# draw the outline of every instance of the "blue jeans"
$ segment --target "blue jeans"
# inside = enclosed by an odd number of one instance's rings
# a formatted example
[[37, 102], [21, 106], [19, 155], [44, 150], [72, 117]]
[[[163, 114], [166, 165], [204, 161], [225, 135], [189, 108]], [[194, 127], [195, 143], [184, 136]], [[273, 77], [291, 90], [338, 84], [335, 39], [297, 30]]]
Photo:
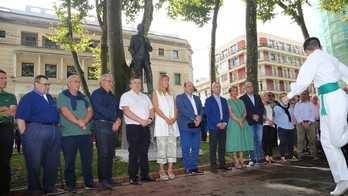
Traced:
[[43, 191], [46, 192], [54, 192], [56, 189], [55, 185], [58, 174], [58, 170], [60, 163], [60, 154], [62, 133], [59, 127], [55, 126], [38, 124], [27, 124], [25, 131], [21, 136], [23, 147], [23, 151], [26, 162], [27, 175], [28, 179], [28, 193], [29, 195], [41, 193], [40, 174], [42, 168], [43, 170], [43, 179], [42, 177]]
[[116, 142], [117, 137], [116, 132], [112, 130], [112, 122], [104, 122], [96, 120], [95, 122], [94, 120], [94, 127], [93, 131], [95, 135], [97, 144], [98, 158], [98, 176], [99, 182], [107, 181], [111, 179], [112, 179], [112, 175], [113, 159], [115, 155]]
[[186, 170], [190, 170], [197, 169], [198, 163], [198, 158], [200, 146], [201, 135], [200, 130], [196, 131], [189, 130], [185, 131], [180, 131], [180, 140], [182, 148], [182, 154], [184, 166]]
[[262, 141], [263, 129], [263, 125], [261, 124], [257, 124], [255, 125], [249, 125], [250, 127], [251, 134], [254, 141], [255, 150], [249, 151], [249, 157], [251, 161], [254, 161], [255, 159], [255, 152], [256, 154], [257, 161], [260, 161], [262, 158]]
[[295, 129], [284, 129], [280, 127], [278, 127], [278, 133], [280, 141], [279, 148], [279, 152], [281, 156], [281, 157], [285, 157], [285, 148], [287, 147], [289, 159], [290, 159], [293, 157], [294, 141], [293, 143], [294, 139]]
[[93, 182], [92, 168], [93, 154], [93, 143], [91, 134], [87, 134], [89, 135], [85, 135], [67, 136], [62, 138], [62, 148], [64, 156], [65, 162], [65, 166], [64, 175], [65, 181], [68, 187], [76, 187], [76, 181], [75, 162], [78, 149], [80, 153], [82, 176], [84, 177], [84, 181], [85, 185], [91, 185]]

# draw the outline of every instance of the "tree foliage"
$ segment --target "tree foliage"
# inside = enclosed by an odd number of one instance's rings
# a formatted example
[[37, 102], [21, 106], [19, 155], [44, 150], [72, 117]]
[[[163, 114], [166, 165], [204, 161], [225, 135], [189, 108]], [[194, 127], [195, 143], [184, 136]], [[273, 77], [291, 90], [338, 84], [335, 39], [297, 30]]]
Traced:
[[210, 52], [210, 79], [212, 83], [216, 81], [215, 64], [215, 56], [216, 34], [217, 24], [218, 12], [223, 3], [223, 0], [168, 0], [167, 14], [170, 18], [175, 19], [180, 19], [189, 22], [193, 22], [200, 27], [202, 27], [206, 24], [213, 18], [212, 25], [211, 39]]
[[[174, 19], [178, 19], [178, 18], [184, 21], [190, 22], [194, 22], [196, 24], [200, 27], [202, 27], [211, 20], [212, 16], [210, 15], [213, 13], [215, 4], [215, 0], [166, 0], [168, 1], [167, 14], [170, 18]], [[222, 4], [222, 0], [218, 3]]]
[[78, 52], [82, 52], [87, 50], [90, 44], [90, 38], [83, 35], [86, 31], [83, 26], [84, 19], [88, 16], [88, 12], [93, 8], [89, 5], [88, 1], [82, 0], [60, 0], [59, 3], [55, 3], [54, 8], [56, 14], [59, 19], [58, 25], [52, 29], [55, 31], [55, 35], [46, 35], [47, 38], [52, 41], [57, 43], [65, 48], [70, 50], [73, 58], [75, 70], [76, 70], [79, 77], [80, 77], [82, 90], [89, 98], [90, 94], [87, 84], [86, 79], [80, 65], [78, 56]]
[[348, 21], [348, 1], [346, 0], [320, 0], [320, 8], [329, 12], [336, 13], [343, 13], [342, 21]]
[[301, 5], [306, 4], [310, 5], [310, 0], [257, 0], [257, 17], [264, 22], [268, 21], [276, 17], [277, 13], [275, 8], [278, 6], [282, 9], [282, 13], [291, 17], [293, 21], [294, 21], [300, 26], [303, 36], [305, 39], [309, 37], [309, 34], [304, 20], [303, 13], [303, 9]]

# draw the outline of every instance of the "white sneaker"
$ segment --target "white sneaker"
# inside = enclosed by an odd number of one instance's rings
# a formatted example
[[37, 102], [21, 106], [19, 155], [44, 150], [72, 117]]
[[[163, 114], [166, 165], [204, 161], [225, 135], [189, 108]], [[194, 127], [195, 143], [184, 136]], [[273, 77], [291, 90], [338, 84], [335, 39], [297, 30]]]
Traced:
[[253, 161], [249, 161], [249, 166], [255, 166], [254, 162]]
[[348, 189], [348, 180], [344, 180], [339, 182], [338, 182], [334, 191], [330, 192], [331, 195], [341, 195], [345, 193]]
[[290, 159], [288, 160], [290, 161], [297, 162], [299, 160], [294, 156]]
[[281, 162], [286, 162], [286, 161], [285, 157], [281, 157]]

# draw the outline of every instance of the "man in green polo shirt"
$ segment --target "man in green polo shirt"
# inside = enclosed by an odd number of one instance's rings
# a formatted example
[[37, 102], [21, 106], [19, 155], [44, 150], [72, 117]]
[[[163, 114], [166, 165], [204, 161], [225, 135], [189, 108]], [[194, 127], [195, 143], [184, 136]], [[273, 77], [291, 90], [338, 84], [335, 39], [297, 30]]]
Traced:
[[10, 161], [13, 149], [14, 135], [13, 116], [15, 115], [17, 107], [17, 102], [16, 97], [12, 94], [4, 91], [7, 85], [7, 76], [6, 72], [0, 69], [0, 195], [8, 193], [10, 189], [11, 173]]

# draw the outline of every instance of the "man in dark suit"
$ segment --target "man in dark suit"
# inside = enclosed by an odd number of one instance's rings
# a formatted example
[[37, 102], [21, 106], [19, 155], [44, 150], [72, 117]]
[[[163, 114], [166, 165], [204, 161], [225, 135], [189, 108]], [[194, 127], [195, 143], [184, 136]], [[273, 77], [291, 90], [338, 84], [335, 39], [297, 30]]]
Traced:
[[216, 149], [218, 145], [218, 155], [220, 166], [220, 170], [223, 171], [231, 170], [231, 167], [227, 167], [225, 162], [226, 130], [227, 125], [229, 117], [229, 112], [226, 99], [220, 96], [221, 86], [219, 82], [213, 82], [212, 87], [213, 95], [207, 98], [205, 102], [205, 108], [207, 119], [207, 128], [209, 131], [210, 160], [211, 168], [211, 172], [218, 173], [216, 159]]
[[[245, 85], [246, 93], [242, 96], [240, 98], [244, 103], [246, 108], [247, 114], [246, 119], [250, 127], [251, 133], [253, 137], [255, 146], [255, 150], [253, 151], [249, 151], [249, 159], [250, 157], [249, 164], [250, 166], [254, 166], [255, 162], [259, 163], [259, 164], [263, 164], [261, 153], [262, 145], [262, 138], [263, 118], [262, 118], [264, 111], [264, 106], [262, 102], [261, 98], [258, 94], [254, 94], [253, 91], [253, 84], [250, 82], [246, 82]], [[256, 158], [257, 160], [255, 161], [255, 152], [256, 154]]]
[[200, 141], [201, 137], [200, 132], [200, 124], [202, 120], [203, 108], [200, 100], [198, 96], [192, 94], [194, 89], [193, 83], [189, 81], [184, 83], [184, 93], [177, 96], [176, 99], [176, 103], [178, 111], [178, 117], [177, 121], [179, 127], [182, 150], [183, 162], [187, 173], [191, 175], [196, 174], [203, 174], [203, 172], [198, 170], [198, 158], [200, 146]]

